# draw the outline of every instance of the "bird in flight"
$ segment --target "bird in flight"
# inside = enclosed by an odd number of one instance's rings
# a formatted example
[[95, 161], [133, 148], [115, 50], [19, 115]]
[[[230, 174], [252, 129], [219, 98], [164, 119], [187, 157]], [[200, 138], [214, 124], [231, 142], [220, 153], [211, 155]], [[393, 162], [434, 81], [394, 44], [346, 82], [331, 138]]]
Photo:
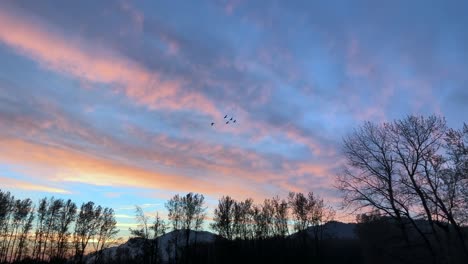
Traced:
[[[232, 116], [229, 118], [227, 114], [224, 116], [225, 124], [227, 125], [231, 123], [235, 123], [237, 122], [236, 119], [235, 120], [233, 116]], [[211, 126], [214, 126], [215, 124], [215, 122], [211, 122]]]

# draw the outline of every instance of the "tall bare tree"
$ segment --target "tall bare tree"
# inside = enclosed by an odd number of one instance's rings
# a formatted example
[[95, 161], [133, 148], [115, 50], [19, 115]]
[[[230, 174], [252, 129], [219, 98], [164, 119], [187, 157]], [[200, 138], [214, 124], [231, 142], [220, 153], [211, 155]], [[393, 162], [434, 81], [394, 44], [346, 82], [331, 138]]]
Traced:
[[156, 213], [154, 220], [151, 225], [150, 228], [153, 232], [152, 245], [152, 251], [153, 253], [150, 262], [156, 264], [161, 262], [162, 261], [160, 257], [160, 250], [159, 237], [165, 234], [167, 227], [166, 223], [165, 222], [159, 215], [159, 213]]
[[168, 211], [168, 218], [172, 226], [172, 230], [177, 230], [182, 229], [183, 223], [183, 217], [184, 213], [183, 210], [181, 197], [177, 194], [170, 199], [170, 200], [165, 203], [165, 206]]
[[130, 233], [135, 237], [143, 238], [143, 253], [144, 251], [143, 262], [146, 263], [157, 263], [161, 262], [160, 254], [159, 241], [159, 236], [164, 235], [167, 228], [165, 221], [160, 217], [157, 212], [153, 222], [150, 223], [150, 218], [146, 216], [142, 208], [136, 205], [136, 218], [138, 225], [138, 229], [130, 229]]
[[30, 232], [32, 228], [35, 215], [34, 210], [34, 206], [27, 203], [25, 203], [24, 206], [28, 206], [30, 208], [25, 208], [22, 210], [28, 210], [28, 216], [23, 220], [21, 231], [19, 237], [18, 244], [15, 255], [15, 261], [19, 262], [20, 261], [21, 261], [24, 256], [27, 256], [29, 249], [28, 241]]
[[0, 190], [0, 262], [4, 261], [6, 262], [8, 255], [7, 256], [8, 248], [8, 242], [10, 237], [9, 235], [11, 231], [10, 221], [11, 221], [14, 210], [14, 202], [15, 200], [13, 195], [8, 192], [4, 192]]
[[[188, 254], [190, 245], [189, 245], [191, 233], [191, 230], [199, 230], [202, 226], [204, 219], [206, 215], [206, 208], [204, 205], [204, 196], [200, 194], [189, 193], [184, 196], [176, 195], [168, 201], [165, 205], [168, 211], [168, 217], [171, 222], [173, 227], [175, 230], [182, 229], [185, 231], [185, 245], [187, 254]], [[176, 238], [175, 245], [176, 251], [178, 247], [178, 238]]]
[[59, 217], [57, 225], [58, 232], [57, 233], [57, 248], [56, 257], [62, 259], [66, 257], [66, 253], [68, 249], [69, 245], [69, 240], [71, 233], [70, 228], [73, 222], [75, 221], [77, 212], [77, 206], [70, 199], [65, 202], [63, 206], [59, 212]]
[[90, 240], [98, 233], [99, 222], [98, 220], [101, 216], [102, 210], [102, 206], [97, 206], [92, 202], [82, 203], [75, 225], [75, 230], [73, 236], [73, 240], [75, 251], [75, 258], [79, 263], [83, 263], [83, 258]]
[[233, 237], [233, 228], [234, 212], [234, 208], [236, 201], [229, 196], [224, 196], [218, 201], [218, 205], [214, 212], [214, 217], [213, 222], [211, 226], [218, 234], [226, 238], [231, 240]]
[[[22, 238], [23, 232], [28, 231], [29, 217], [33, 207], [32, 202], [30, 199], [19, 200], [19, 199], [15, 201], [14, 213], [13, 217], [10, 240], [7, 247], [7, 255], [9, 254], [11, 263], [14, 259], [15, 261], [15, 257], [19, 252], [14, 249], [19, 249], [20, 251], [24, 250], [24, 244], [17, 248], [16, 243], [18, 239], [22, 242]], [[8, 247], [11, 247], [11, 250], [8, 250]], [[26, 230], [23, 229], [26, 225]]]
[[264, 204], [254, 205], [252, 212], [254, 223], [254, 228], [255, 238], [260, 239], [270, 237], [273, 233], [274, 228], [273, 225], [274, 219], [273, 221], [274, 215], [274, 207], [270, 199], [265, 199], [263, 203]]
[[253, 199], [249, 198], [240, 202], [236, 202], [234, 205], [233, 231], [233, 236], [237, 238], [245, 239], [249, 239], [253, 238], [253, 227], [252, 229], [253, 218], [252, 214], [253, 208]]
[[[56, 242], [57, 232], [57, 228], [60, 215], [60, 212], [65, 202], [61, 199], [56, 199], [53, 197], [51, 197], [49, 203], [49, 208], [48, 206], [45, 222], [44, 244], [42, 251], [41, 260], [44, 261], [46, 260], [46, 253], [48, 253], [48, 257], [49, 259], [53, 257], [55, 253], [54, 250], [54, 243]], [[47, 247], [49, 244], [49, 248]]]
[[274, 220], [274, 233], [275, 235], [283, 237], [289, 234], [288, 221], [288, 205], [287, 201], [276, 196], [272, 200], [274, 211], [273, 222]]
[[137, 237], [143, 239], [143, 263], [152, 263], [152, 258], [154, 253], [151, 241], [149, 241], [150, 235], [151, 226], [149, 222], [149, 217], [145, 215], [143, 209], [139, 206], [135, 206], [135, 213], [137, 224], [138, 224], [137, 229], [129, 229], [130, 233], [133, 237]]
[[[315, 199], [308, 199], [308, 197], [301, 193], [290, 192], [288, 197], [289, 199], [289, 203], [294, 222], [294, 229], [299, 232], [304, 230], [311, 225], [311, 220], [310, 213], [315, 205]], [[313, 198], [313, 194], [310, 195]]]
[[[432, 116], [426, 118], [417, 116], [409, 116], [404, 119], [378, 125], [368, 122], [344, 139], [344, 152], [348, 162], [343, 174], [338, 177], [338, 188], [343, 191], [345, 204], [356, 209], [367, 208], [377, 209], [398, 223], [403, 237], [409, 244], [408, 223], [415, 230], [423, 240], [435, 261], [443, 261], [447, 256], [448, 249], [443, 241], [450, 237], [450, 230], [454, 229], [463, 250], [467, 253], [460, 221], [453, 213], [463, 206], [463, 199], [462, 190], [458, 187], [463, 185], [462, 174], [458, 173], [455, 165], [458, 159], [454, 153], [461, 153], [455, 150], [460, 145], [463, 133], [449, 130], [443, 118]], [[419, 218], [425, 220], [431, 232], [427, 234], [418, 222]]]
[[110, 245], [115, 237], [119, 231], [116, 225], [117, 223], [115, 218], [113, 209], [107, 207], [103, 209], [101, 214], [96, 214], [97, 210], [95, 212], [96, 230], [94, 234], [93, 240], [95, 241], [93, 244], [96, 252], [95, 263], [99, 263], [102, 262], [103, 250]]
[[35, 236], [33, 244], [33, 249], [32, 258], [36, 259], [37, 260], [40, 258], [44, 242], [45, 227], [46, 218], [47, 216], [48, 200], [47, 198], [43, 198], [39, 200], [39, 205], [37, 209], [37, 214], [35, 230]]

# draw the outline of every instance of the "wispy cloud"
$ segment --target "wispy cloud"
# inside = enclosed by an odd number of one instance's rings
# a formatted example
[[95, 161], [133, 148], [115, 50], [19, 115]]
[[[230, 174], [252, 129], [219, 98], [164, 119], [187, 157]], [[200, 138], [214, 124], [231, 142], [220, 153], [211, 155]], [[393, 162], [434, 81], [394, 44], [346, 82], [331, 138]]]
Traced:
[[5, 177], [1, 177], [0, 175], [0, 180], [2, 183], [2, 187], [6, 188], [17, 189], [28, 191], [34, 191], [48, 193], [69, 194], [71, 194], [71, 192], [67, 190], [60, 188], [45, 185], [32, 183], [31, 182]]
[[18, 52], [34, 60], [49, 69], [63, 73], [88, 81], [110, 85], [112, 89], [122, 92], [137, 103], [144, 105], [152, 109], [164, 109], [177, 110], [189, 108], [213, 115], [220, 114], [214, 105], [201, 94], [191, 91], [183, 90], [184, 81], [167, 79], [156, 71], [150, 71], [136, 62], [122, 56], [103, 47], [97, 47], [97, 43], [89, 43], [79, 38], [71, 39], [54, 31], [39, 22], [29, 20], [25, 17], [16, 16], [11, 12], [1, 9], [0, 14], [0, 41], [13, 48]]
[[[73, 186], [85, 186], [102, 190], [102, 199], [130, 204], [137, 201], [126, 201], [129, 193], [121, 192], [121, 188], [136, 189], [142, 198], [165, 200], [175, 193], [191, 191], [202, 192], [214, 199], [227, 193], [240, 199], [251, 195], [257, 198], [294, 191], [317, 191], [334, 203], [339, 197], [333, 190], [333, 178], [343, 161], [340, 155], [340, 143], [343, 136], [364, 120], [384, 121], [410, 114], [443, 114], [454, 127], [465, 121], [462, 114], [466, 108], [466, 81], [468, 34], [463, 26], [468, 22], [462, 11], [468, 7], [462, 2], [427, 4], [419, 2], [392, 1], [384, 5], [363, 1], [341, 4], [313, 1], [286, 2], [214, 1], [184, 4], [188, 8], [180, 8], [180, 3], [120, 1], [111, 4], [75, 2], [64, 4], [46, 0], [40, 3], [9, 1], [0, 3], [0, 62], [0, 103], [0, 163], [18, 168], [35, 183], [11, 182], [14, 176], [0, 171], [13, 186], [59, 193]], [[225, 125], [224, 114], [236, 117], [238, 124]]]

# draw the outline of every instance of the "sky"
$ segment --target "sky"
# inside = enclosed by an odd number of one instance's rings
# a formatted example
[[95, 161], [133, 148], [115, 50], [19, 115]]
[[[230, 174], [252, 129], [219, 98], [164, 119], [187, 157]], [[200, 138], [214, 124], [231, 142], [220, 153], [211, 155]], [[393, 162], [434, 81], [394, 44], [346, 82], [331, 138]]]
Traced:
[[[214, 0], [202, 1], [48, 1], [5, 0], [0, 2], [0, 188], [13, 192], [16, 196], [37, 199], [44, 196], [70, 198], [79, 203], [91, 200], [101, 205], [115, 208], [121, 229], [131, 225], [134, 205], [139, 205], [149, 212], [164, 210], [164, 202], [176, 193], [198, 192], [204, 194], [211, 209], [223, 194], [239, 199], [251, 197], [257, 200], [278, 195], [285, 197], [289, 191], [316, 193], [338, 209], [341, 195], [333, 188], [334, 180], [345, 162], [341, 154], [342, 138], [365, 121], [385, 122], [411, 115], [444, 115], [450, 127], [459, 128], [467, 121], [468, 105], [468, 1], [279, 1]], [[237, 119], [236, 123], [225, 124], [224, 115]]]

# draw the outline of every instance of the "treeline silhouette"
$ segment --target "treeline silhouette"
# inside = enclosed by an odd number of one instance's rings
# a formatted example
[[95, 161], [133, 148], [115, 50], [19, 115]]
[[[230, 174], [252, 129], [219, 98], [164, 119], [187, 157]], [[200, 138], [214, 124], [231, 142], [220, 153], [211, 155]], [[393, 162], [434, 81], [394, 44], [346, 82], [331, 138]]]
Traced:
[[[444, 119], [436, 116], [423, 117], [409, 116], [403, 119], [381, 124], [366, 122], [343, 139], [343, 153], [347, 161], [335, 184], [343, 195], [343, 204], [356, 216], [355, 235], [340, 236], [341, 229], [332, 230], [341, 223], [334, 222], [335, 211], [316, 194], [291, 192], [286, 198], [276, 196], [257, 203], [252, 199], [236, 200], [229, 196], [222, 196], [211, 215], [209, 226], [205, 197], [201, 194], [175, 195], [164, 204], [168, 214], [163, 218], [159, 213], [150, 218], [140, 207], [136, 206], [137, 228], [129, 229], [131, 236], [127, 243], [107, 249], [117, 232], [113, 209], [97, 207], [91, 202], [83, 204], [79, 210], [73, 202], [52, 198], [43, 198], [35, 208], [30, 199], [17, 200], [8, 192], [0, 192], [0, 262], [21, 262], [25, 263], [46, 262], [143, 264], [166, 263], [367, 263], [423, 263], [446, 264], [468, 263], [467, 235], [468, 207], [468, 125], [459, 130], [448, 128]], [[215, 234], [201, 230], [208, 226]], [[87, 255], [91, 248], [95, 252]]]
[[[362, 263], [359, 246], [355, 239], [337, 239], [323, 234], [326, 229], [325, 224], [333, 219], [335, 211], [324, 203], [323, 199], [310, 192], [306, 194], [291, 192], [285, 200], [277, 196], [257, 204], [250, 198], [238, 202], [229, 196], [223, 196], [214, 210], [210, 228], [219, 235], [200, 232], [206, 217], [206, 209], [203, 194], [189, 193], [182, 196], [176, 195], [166, 202], [165, 206], [168, 212], [167, 221], [162, 220], [158, 213], [152, 221], [137, 205], [136, 212], [138, 228], [130, 230], [132, 237], [128, 243], [133, 248], [141, 249], [140, 254], [133, 254], [128, 247], [121, 247], [109, 254], [104, 253], [106, 263], [217, 263], [281, 263], [296, 262], [323, 263]], [[166, 234], [169, 229], [173, 231]], [[168, 238], [164, 241], [161, 237]]]
[[47, 262], [54, 263], [63, 263], [70, 260], [81, 263], [85, 254], [90, 250], [100, 251], [111, 243], [117, 233], [116, 222], [113, 209], [109, 208], [104, 208], [91, 202], [83, 203], [80, 208], [70, 200], [57, 199], [53, 197], [40, 199], [36, 206], [31, 199], [16, 199], [11, 193], [0, 190], [0, 263], [43, 263]]

